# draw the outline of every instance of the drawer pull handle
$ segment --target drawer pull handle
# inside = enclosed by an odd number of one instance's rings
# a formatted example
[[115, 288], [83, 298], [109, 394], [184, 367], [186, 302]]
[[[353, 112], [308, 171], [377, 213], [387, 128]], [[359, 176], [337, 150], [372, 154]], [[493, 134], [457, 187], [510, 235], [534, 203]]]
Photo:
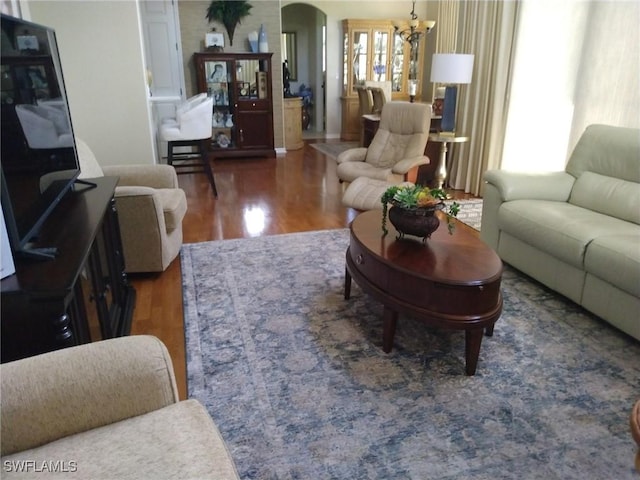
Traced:
[[361, 265], [364, 263], [364, 258], [362, 254], [358, 254], [355, 260], [356, 262], [356, 264]]

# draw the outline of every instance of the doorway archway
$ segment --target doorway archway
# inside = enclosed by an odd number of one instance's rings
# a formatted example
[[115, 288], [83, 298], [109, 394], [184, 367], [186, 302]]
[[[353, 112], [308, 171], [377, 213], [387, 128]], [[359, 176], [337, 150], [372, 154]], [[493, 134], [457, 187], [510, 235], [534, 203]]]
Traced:
[[295, 33], [295, 60], [296, 74], [290, 83], [290, 89], [293, 94], [298, 94], [310, 102], [309, 111], [311, 119], [308, 129], [303, 132], [304, 137], [324, 136], [326, 129], [326, 96], [325, 92], [326, 78], [326, 26], [327, 18], [326, 14], [316, 7], [302, 3], [294, 3], [281, 7], [281, 16], [282, 32]]

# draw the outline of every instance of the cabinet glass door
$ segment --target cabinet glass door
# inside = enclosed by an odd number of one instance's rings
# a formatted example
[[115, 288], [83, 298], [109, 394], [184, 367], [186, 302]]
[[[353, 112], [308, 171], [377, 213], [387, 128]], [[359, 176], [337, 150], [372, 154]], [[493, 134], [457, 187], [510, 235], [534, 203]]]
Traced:
[[244, 100], [261, 98], [259, 96], [258, 82], [259, 78], [258, 72], [260, 72], [260, 61], [256, 59], [244, 59], [235, 61], [235, 75], [237, 99], [240, 101]]
[[394, 41], [392, 59], [392, 74], [391, 78], [392, 84], [392, 92], [404, 92], [404, 73], [405, 67], [404, 42], [399, 34], [393, 34]]
[[233, 126], [234, 102], [232, 86], [234, 63], [227, 61], [206, 61], [205, 68], [207, 91], [208, 96], [213, 98], [212, 127], [212, 146], [215, 148], [225, 148], [232, 146], [234, 137]]
[[367, 79], [367, 74], [369, 58], [368, 57], [369, 53], [368, 49], [369, 33], [365, 31], [353, 31], [353, 57], [351, 60], [351, 76], [352, 80], [351, 85], [353, 90], [357, 85], [363, 85]]
[[373, 74], [371, 78], [375, 81], [387, 81], [388, 56], [388, 39], [389, 35], [388, 32], [379, 31], [375, 31], [373, 35]]

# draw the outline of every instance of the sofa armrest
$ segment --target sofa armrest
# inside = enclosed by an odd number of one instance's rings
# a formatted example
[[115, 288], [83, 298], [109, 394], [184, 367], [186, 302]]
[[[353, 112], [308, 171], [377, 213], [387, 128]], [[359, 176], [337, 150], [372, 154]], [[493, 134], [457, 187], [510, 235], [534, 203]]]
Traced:
[[336, 160], [338, 164], [346, 162], [361, 162], [365, 161], [366, 156], [367, 152], [367, 148], [361, 147], [349, 149], [339, 154]]
[[142, 262], [157, 271], [163, 271], [163, 256], [165, 252], [163, 246], [166, 240], [168, 230], [162, 203], [160, 199], [158, 190], [149, 187], [133, 186], [117, 186], [115, 192], [115, 197], [125, 262], [125, 271], [137, 271], [134, 264]]
[[70, 435], [113, 423], [162, 408], [179, 400], [171, 360], [166, 348], [160, 340], [151, 336], [130, 336], [92, 343], [60, 350], [0, 365], [2, 394], [1, 425], [1, 454], [5, 455], [36, 447]]
[[392, 168], [392, 172], [396, 174], [406, 174], [413, 168], [417, 167], [421, 165], [426, 165], [430, 163], [429, 157], [423, 155], [421, 156], [404, 159], [396, 163]]
[[144, 186], [152, 188], [178, 188], [178, 184], [177, 175], [174, 167], [169, 165], [119, 165], [115, 166], [108, 166], [102, 167], [106, 176], [115, 176], [119, 177], [118, 186]]
[[489, 184], [494, 186], [498, 191], [502, 201], [509, 201], [523, 199], [532, 199], [556, 201], [568, 201], [575, 178], [566, 172], [532, 173], [511, 172], [502, 170], [490, 170], [484, 173], [484, 180]]

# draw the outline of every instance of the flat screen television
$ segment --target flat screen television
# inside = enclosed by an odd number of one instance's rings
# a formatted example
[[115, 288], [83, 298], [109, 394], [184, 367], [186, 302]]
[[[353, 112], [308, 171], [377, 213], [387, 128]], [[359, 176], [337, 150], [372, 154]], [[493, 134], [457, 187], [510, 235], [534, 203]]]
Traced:
[[55, 33], [53, 29], [2, 14], [1, 19], [0, 63], [1, 155], [1, 202], [12, 252], [16, 255], [52, 257], [55, 253], [54, 249], [44, 247], [34, 248], [32, 244], [37, 239], [38, 231], [64, 195], [71, 189], [79, 174], [80, 170]]

